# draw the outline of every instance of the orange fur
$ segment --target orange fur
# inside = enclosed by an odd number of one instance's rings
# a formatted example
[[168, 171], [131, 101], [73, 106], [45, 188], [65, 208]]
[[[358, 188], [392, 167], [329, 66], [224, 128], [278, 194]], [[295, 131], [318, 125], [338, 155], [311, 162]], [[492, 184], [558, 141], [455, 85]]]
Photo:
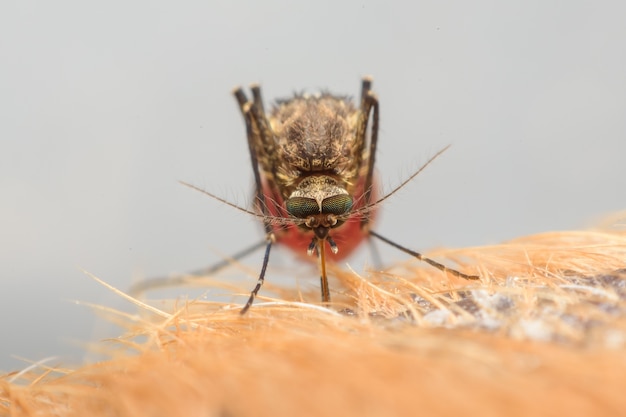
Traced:
[[[170, 313], [146, 312], [142, 318], [127, 316], [126, 352], [110, 360], [59, 374], [54, 371], [28, 372], [10, 383], [11, 374], [0, 380], [0, 414], [15, 416], [305, 416], [333, 415], [348, 416], [408, 415], [557, 416], [623, 415], [626, 409], [623, 384], [626, 380], [626, 272], [618, 270], [626, 268], [626, 232], [618, 230], [549, 233], [518, 239], [498, 246], [431, 252], [428, 256], [464, 260], [459, 269], [484, 277], [479, 283], [452, 278], [413, 261], [363, 277], [334, 266], [337, 309], [345, 309], [342, 314], [310, 304], [285, 301], [256, 305], [242, 318], [237, 307], [216, 303], [192, 302]], [[283, 289], [281, 296], [295, 301], [299, 296], [293, 291]], [[318, 293], [302, 295], [307, 300], [316, 300]]]

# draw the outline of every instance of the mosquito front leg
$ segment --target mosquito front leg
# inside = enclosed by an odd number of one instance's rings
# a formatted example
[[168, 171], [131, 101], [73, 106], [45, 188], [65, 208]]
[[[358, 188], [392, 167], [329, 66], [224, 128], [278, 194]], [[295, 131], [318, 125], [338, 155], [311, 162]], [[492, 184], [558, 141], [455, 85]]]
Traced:
[[261, 270], [255, 286], [251, 292], [249, 297], [245, 305], [240, 312], [241, 315], [244, 315], [249, 309], [252, 305], [259, 291], [263, 285], [265, 278], [266, 269], [269, 262], [270, 251], [272, 246], [275, 241], [275, 237], [273, 233], [269, 233], [267, 239], [267, 243]]
[[245, 314], [252, 304], [263, 284], [265, 279], [265, 275], [272, 245], [276, 241], [269, 219], [269, 214], [260, 174], [259, 165], [259, 161], [257, 155], [257, 148], [262, 145], [264, 141], [262, 137], [267, 134], [267, 123], [261, 100], [261, 94], [259, 86], [252, 86], [253, 101], [249, 101], [241, 88], [235, 89], [233, 93], [238, 103], [246, 124], [246, 130], [251, 163], [254, 174], [257, 205], [263, 214], [267, 216], [264, 220], [264, 227], [267, 238], [267, 244], [260, 274], [247, 302], [241, 311], [241, 314]]

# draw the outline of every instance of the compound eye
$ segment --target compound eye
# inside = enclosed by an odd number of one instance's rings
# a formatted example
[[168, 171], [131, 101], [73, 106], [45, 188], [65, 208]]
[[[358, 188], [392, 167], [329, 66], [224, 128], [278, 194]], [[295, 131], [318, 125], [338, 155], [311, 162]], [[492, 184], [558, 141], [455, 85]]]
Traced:
[[300, 218], [306, 218], [313, 215], [320, 213], [320, 209], [318, 204], [316, 200], [314, 199], [303, 197], [292, 197], [286, 200], [286, 208], [289, 214], [295, 217]]
[[342, 215], [350, 211], [353, 205], [353, 200], [351, 196], [347, 194], [339, 194], [327, 198], [322, 201], [322, 212], [327, 214]]

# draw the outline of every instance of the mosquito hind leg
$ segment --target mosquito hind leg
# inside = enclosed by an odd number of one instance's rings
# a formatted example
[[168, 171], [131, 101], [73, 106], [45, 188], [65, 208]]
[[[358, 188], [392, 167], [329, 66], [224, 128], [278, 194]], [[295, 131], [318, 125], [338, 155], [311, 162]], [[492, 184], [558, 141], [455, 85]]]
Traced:
[[261, 248], [266, 242], [262, 240], [236, 253], [228, 258], [218, 262], [215, 264], [206, 268], [195, 270], [183, 275], [183, 274], [172, 276], [150, 278], [139, 282], [135, 284], [128, 290], [128, 294], [136, 298], [140, 297], [145, 292], [162, 288], [181, 286], [191, 283], [198, 278], [216, 273], [232, 264], [234, 261], [238, 261]]
[[374, 237], [394, 247], [399, 250], [412, 256], [442, 271], [443, 272], [448, 273], [454, 276], [468, 280], [479, 280], [481, 276], [466, 274], [454, 269], [449, 268], [442, 264], [427, 257], [426, 257], [419, 253], [411, 250], [392, 241], [382, 236], [375, 232], [370, 230], [369, 235]]

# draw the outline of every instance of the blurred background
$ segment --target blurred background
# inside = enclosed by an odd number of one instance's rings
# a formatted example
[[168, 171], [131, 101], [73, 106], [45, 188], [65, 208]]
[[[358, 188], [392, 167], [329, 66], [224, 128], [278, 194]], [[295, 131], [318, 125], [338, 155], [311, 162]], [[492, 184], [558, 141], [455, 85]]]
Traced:
[[[322, 88], [359, 97], [361, 76], [371, 74], [382, 105], [378, 168], [383, 188], [389, 190], [447, 144], [453, 146], [406, 188], [384, 204], [377, 231], [415, 250], [493, 244], [536, 232], [586, 228], [608, 213], [626, 208], [624, 155], [626, 151], [626, 5], [622, 2], [545, 1], [406, 2], [342, 1], [293, 2], [268, 0], [260, 1], [161, 2], [5, 1], [0, 6], [0, 194], [0, 372], [28, 366], [19, 357], [36, 360], [54, 356], [53, 364], [82, 362], [85, 343], [120, 333], [79, 301], [133, 310], [82, 272], [81, 267], [122, 290], [145, 278], [207, 266], [263, 237], [258, 221], [177, 183], [184, 179], [245, 207], [251, 201], [252, 180], [243, 122], [231, 93], [233, 86], [261, 82], [266, 102], [304, 90], [313, 92]], [[313, 289], [319, 284], [314, 267], [304, 272], [298, 285]], [[286, 250], [272, 252], [272, 269], [294, 256]], [[387, 263], [407, 256], [379, 246]], [[259, 267], [262, 252], [245, 259], [252, 272]], [[253, 286], [254, 275], [240, 273], [249, 285]], [[295, 285], [292, 277], [284, 285]]]

